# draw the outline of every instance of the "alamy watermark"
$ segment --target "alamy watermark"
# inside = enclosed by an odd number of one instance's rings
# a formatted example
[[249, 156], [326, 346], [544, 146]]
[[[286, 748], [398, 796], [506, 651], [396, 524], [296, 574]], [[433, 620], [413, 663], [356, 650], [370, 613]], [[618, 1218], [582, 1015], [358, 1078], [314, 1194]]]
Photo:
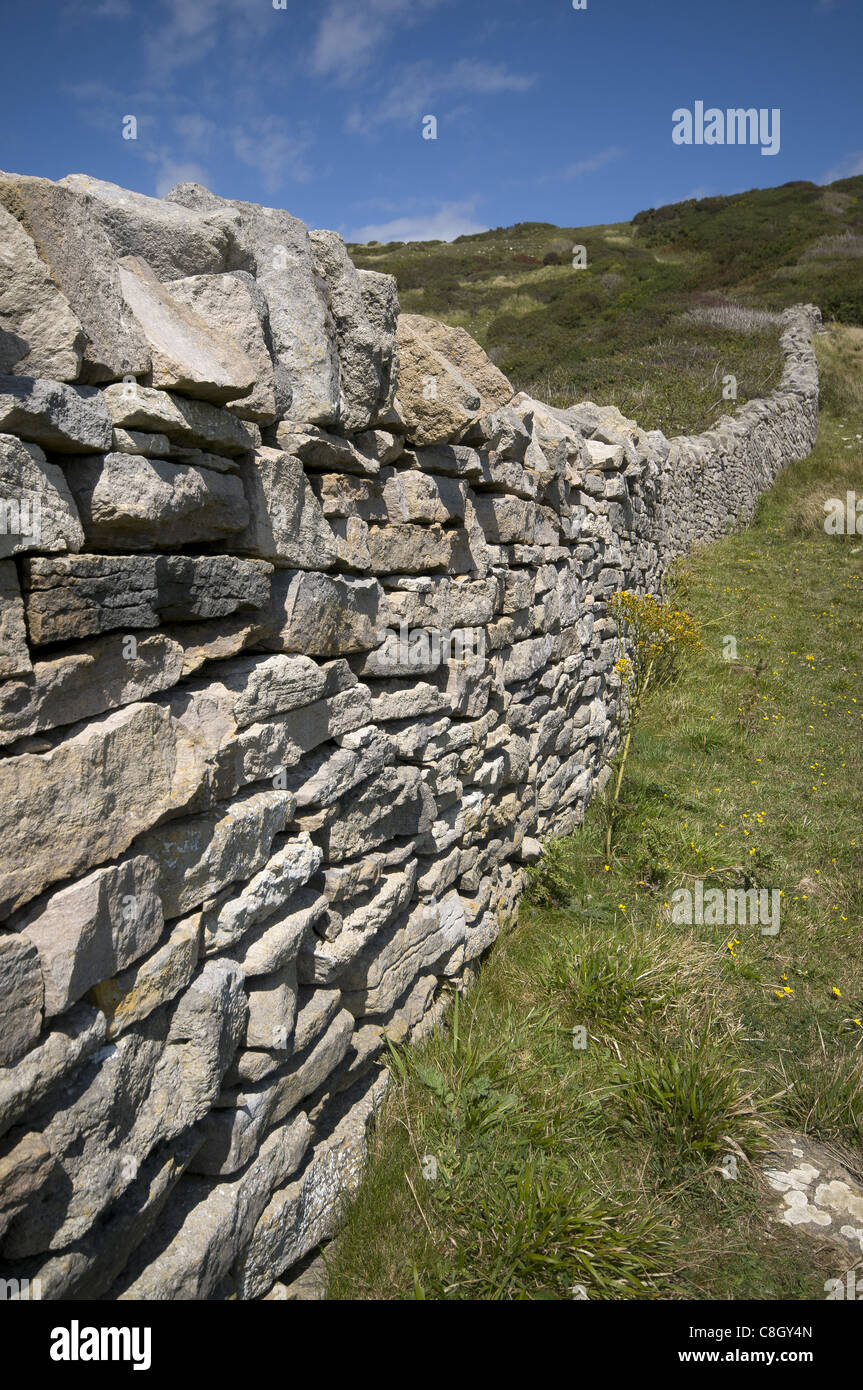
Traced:
[[41, 1283], [39, 1277], [32, 1280], [25, 1278], [0, 1278], [0, 1302], [11, 1301], [40, 1301], [42, 1296]]
[[739, 925], [760, 925], [762, 936], [777, 936], [780, 930], [781, 892], [776, 889], [733, 889], [705, 888], [701, 879], [695, 881], [694, 891], [686, 888], [674, 889], [671, 901], [671, 919], [674, 924]]
[[848, 490], [844, 500], [835, 498], [828, 499], [822, 506], [825, 513], [824, 530], [829, 535], [863, 535], [863, 497], [858, 498], [854, 491]]
[[38, 496], [17, 498], [0, 498], [0, 536], [15, 536], [29, 539], [38, 545], [41, 540], [41, 523], [42, 519], [41, 500]]
[[452, 661], [463, 663], [469, 671], [483, 670], [486, 648], [484, 628], [463, 628], [452, 630], [445, 628], [412, 628], [404, 621], [397, 630], [389, 628], [384, 630], [384, 642], [379, 654], [379, 660], [382, 667], [435, 669]]
[[672, 141], [678, 145], [761, 145], [761, 155], [775, 155], [780, 152], [781, 134], [781, 108], [730, 108], [726, 110], [712, 107], [705, 109], [704, 101], [695, 101], [693, 110], [678, 107], [672, 114]]
[[824, 1287], [828, 1301], [863, 1301], [863, 1277], [857, 1277], [861, 1270], [847, 1270], [844, 1279], [836, 1278], [825, 1280]]

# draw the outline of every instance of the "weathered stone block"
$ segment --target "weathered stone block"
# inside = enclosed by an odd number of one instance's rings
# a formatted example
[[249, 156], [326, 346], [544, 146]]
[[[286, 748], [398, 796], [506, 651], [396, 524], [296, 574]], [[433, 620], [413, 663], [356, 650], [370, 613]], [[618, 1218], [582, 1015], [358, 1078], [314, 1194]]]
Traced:
[[0, 680], [16, 676], [25, 676], [33, 669], [28, 647], [23, 605], [16, 568], [12, 561], [0, 561]]
[[77, 505], [88, 544], [96, 549], [129, 551], [171, 549], [197, 542], [219, 540], [242, 531], [250, 515], [240, 479], [231, 474], [120, 452], [78, 460], [67, 466], [66, 475]]
[[174, 926], [163, 943], [146, 959], [111, 978], [104, 978], [91, 989], [89, 999], [100, 1008], [107, 1018], [107, 1039], [115, 1039], [132, 1026], [175, 998], [190, 983], [201, 955], [202, 935], [200, 914], [194, 914], [191, 918], [183, 919]]
[[379, 582], [371, 579], [352, 579], [313, 573], [277, 573], [273, 576], [268, 635], [263, 644], [271, 650], [290, 652], [302, 652], [312, 656], [334, 656], [374, 648], [379, 642], [378, 616], [383, 597]]
[[171, 821], [143, 836], [135, 848], [154, 859], [159, 867], [158, 889], [166, 917], [171, 918], [190, 911], [231, 884], [251, 878], [268, 860], [273, 838], [284, 829], [293, 808], [293, 799], [283, 791], [269, 790], [240, 795], [227, 806], [200, 816]]
[[365, 429], [391, 407], [394, 381], [395, 332], [398, 310], [398, 302], [393, 277], [363, 275], [354, 268], [339, 234], [329, 231], [311, 231], [309, 235], [317, 269], [326, 282], [330, 307], [335, 321], [339, 366], [339, 424], [346, 433]]
[[234, 236], [241, 255], [236, 267], [251, 270], [268, 303], [271, 338], [276, 361], [283, 367], [292, 389], [291, 415], [293, 419], [324, 424], [337, 422], [339, 409], [339, 373], [335, 326], [329, 306], [325, 283], [316, 270], [309, 235], [305, 225], [284, 211], [238, 201], [229, 202], [192, 183], [179, 184], [168, 194], [168, 201], [201, 211], [232, 209], [240, 215]]
[[45, 988], [44, 1006], [46, 1019], [63, 1012], [92, 986], [123, 969], [155, 946], [161, 936], [164, 922], [161, 902], [156, 892], [157, 869], [155, 863], [144, 856], [134, 856], [115, 865], [102, 868], [36, 902], [9, 923], [37, 947]]
[[35, 663], [30, 671], [6, 682], [0, 689], [0, 746], [35, 733], [96, 716], [112, 708], [137, 702], [176, 684], [184, 673], [184, 649], [180, 643], [160, 633], [140, 637], [131, 644], [128, 638], [117, 635], [108, 636], [51, 660]]
[[48, 267], [40, 257], [31, 238], [20, 223], [0, 205], [0, 373], [49, 378], [56, 381], [74, 381], [79, 374], [85, 337], [81, 325], [65, 297], [51, 278]]
[[[166, 392], [128, 381], [106, 387], [102, 395], [114, 426], [129, 430], [156, 432], [184, 445], [210, 450], [233, 458], [260, 445], [260, 432], [252, 422], [244, 423], [228, 410], [208, 402], [170, 395]], [[110, 449], [110, 443], [101, 448]]]
[[187, 621], [196, 618], [226, 616], [238, 610], [259, 609], [268, 601], [271, 567], [263, 562], [222, 555], [201, 557], [181, 556], [119, 556], [81, 555], [63, 559], [32, 559], [24, 561], [24, 594], [29, 633], [34, 644], [80, 638], [119, 628], [130, 630], [157, 626], [161, 620]]
[[120, 292], [116, 258], [110, 242], [93, 211], [91, 199], [79, 190], [46, 179], [5, 173], [0, 176], [0, 203], [18, 220], [30, 236], [43, 262], [50, 268], [51, 279], [64, 296], [85, 333], [80, 379], [92, 383], [116, 380], [127, 374], [139, 375], [149, 370], [150, 360], [146, 345], [126, 308]]
[[234, 340], [213, 330], [187, 305], [173, 298], [168, 286], [162, 285], [147, 263], [139, 257], [122, 257], [118, 264], [121, 291], [147, 345], [151, 358], [151, 383], [154, 388], [175, 390], [190, 396], [220, 404], [249, 395], [255, 380], [256, 368]]
[[323, 513], [299, 460], [277, 449], [262, 448], [255, 451], [243, 471], [249, 518], [248, 524], [233, 544], [236, 549], [282, 565], [312, 570], [329, 568], [336, 560], [338, 552], [336, 539]]
[[123, 852], [139, 834], [170, 809], [175, 768], [175, 736], [169, 712], [151, 704], [139, 703], [99, 718], [45, 754], [25, 753], [0, 760], [0, 836], [5, 847], [0, 873], [0, 917], [12, 911], [55, 882], [88, 869]]
[[109, 449], [112, 429], [110, 417], [100, 392], [91, 387], [70, 386], [57, 381], [21, 376], [0, 376], [0, 430], [19, 436], [46, 449], [62, 453], [89, 453]]
[[232, 234], [237, 218], [228, 212], [198, 213], [163, 199], [140, 194], [109, 182], [73, 173], [60, 180], [58, 184], [86, 197], [91, 211], [105, 232], [117, 256], [143, 256], [161, 280], [174, 281], [179, 277], [226, 270], [232, 251]]
[[238, 346], [252, 364], [254, 371], [254, 383], [250, 393], [232, 403], [232, 409], [240, 418], [252, 420], [262, 425], [271, 424], [278, 416], [273, 366], [259, 313], [253, 280], [240, 274], [202, 274], [171, 281], [169, 288], [172, 298], [191, 309], [214, 333], [228, 338]]
[[0, 932], [0, 1066], [9, 1066], [25, 1053], [38, 1036], [41, 1028], [43, 1001], [43, 986], [38, 951], [31, 941], [8, 932]]

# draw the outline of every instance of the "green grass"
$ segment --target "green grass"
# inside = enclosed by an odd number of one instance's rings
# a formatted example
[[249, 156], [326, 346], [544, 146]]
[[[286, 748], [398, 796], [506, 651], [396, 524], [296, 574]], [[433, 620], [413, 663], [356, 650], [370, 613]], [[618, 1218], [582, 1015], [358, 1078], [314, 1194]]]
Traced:
[[[818, 446], [811, 458], [786, 470], [761, 503], [750, 528], [691, 555], [676, 577], [675, 600], [701, 622], [703, 645], [671, 688], [646, 701], [631, 747], [610, 860], [603, 854], [609, 805], [597, 800], [578, 832], [550, 845], [516, 921], [503, 934], [445, 1027], [422, 1047], [397, 1054], [389, 1098], [372, 1137], [370, 1166], [330, 1258], [330, 1298], [563, 1299], [581, 1285], [590, 1299], [820, 1299], [836, 1259], [805, 1235], [770, 1222], [757, 1159], [777, 1126], [800, 1130], [861, 1155], [863, 1136], [863, 837], [859, 814], [863, 761], [863, 541], [825, 535], [812, 492], [840, 495], [863, 475], [863, 411], [842, 332], [819, 343], [825, 399], [858, 411], [823, 415]], [[698, 879], [724, 889], [752, 884], [782, 890], [781, 932], [771, 938], [748, 926], [675, 925], [670, 916], [671, 894]], [[738, 662], [723, 660], [723, 638], [736, 637]], [[737, 1178], [724, 1177], [729, 1155], [737, 1161]]]
[[[522, 223], [445, 242], [350, 246], [356, 265], [395, 274], [403, 311], [427, 314], [468, 329], [518, 388], [560, 407], [588, 398], [615, 405], [646, 428], [662, 428], [668, 435], [706, 430], [727, 407], [722, 398], [722, 377], [735, 375], [740, 403], [776, 386], [781, 370], [777, 329], [744, 334], [688, 322], [686, 311], [731, 302], [776, 310], [797, 302], [818, 302], [826, 316], [863, 325], [863, 257], [854, 255], [863, 227], [863, 178], [857, 176], [824, 188], [803, 182], [726, 197], [691, 201], [641, 213], [628, 223], [566, 229], [543, 223]], [[575, 244], [587, 247], [587, 268], [575, 271], [566, 255], [562, 264], [544, 264], [545, 258]]]

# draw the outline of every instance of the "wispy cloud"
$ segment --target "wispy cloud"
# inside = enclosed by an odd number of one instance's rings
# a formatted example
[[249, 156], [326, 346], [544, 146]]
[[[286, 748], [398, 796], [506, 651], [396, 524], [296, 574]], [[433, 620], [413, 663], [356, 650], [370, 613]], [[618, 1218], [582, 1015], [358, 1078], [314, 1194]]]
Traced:
[[487, 223], [478, 222], [473, 215], [477, 199], [458, 202], [444, 203], [433, 212], [400, 217], [381, 224], [369, 224], [355, 229], [349, 239], [359, 243], [371, 241], [416, 241], [437, 240], [450, 241], [461, 235], [469, 235], [487, 230]]
[[232, 48], [245, 42], [259, 42], [272, 28], [285, 20], [286, 14], [259, 0], [162, 0], [160, 8], [153, 17], [145, 48], [153, 76], [169, 77], [177, 68], [198, 63], [218, 45], [226, 45]]
[[625, 156], [627, 152], [622, 147], [613, 146], [605, 149], [593, 155], [572, 163], [554, 173], [540, 176], [538, 182], [544, 183], [569, 181], [598, 171], [609, 164]]
[[311, 139], [301, 134], [286, 134], [279, 118], [274, 115], [254, 119], [234, 127], [231, 133], [233, 152], [238, 159], [259, 173], [265, 190], [271, 194], [279, 190], [289, 178], [297, 182], [307, 182], [312, 176], [312, 170], [304, 159], [312, 144]]
[[408, 123], [428, 114], [442, 115], [435, 111], [435, 102], [444, 95], [454, 93], [461, 97], [469, 94], [490, 95], [506, 92], [514, 93], [529, 91], [536, 79], [534, 75], [512, 72], [503, 63], [493, 64], [479, 60], [461, 59], [448, 69], [435, 71], [426, 63], [410, 64], [395, 84], [387, 84], [385, 95], [375, 104], [366, 108], [355, 107], [347, 117], [346, 128], [350, 133], [370, 133], [381, 125], [391, 123]]
[[211, 188], [213, 186], [209, 172], [201, 165], [192, 161], [175, 160], [169, 156], [162, 154], [157, 157], [157, 171], [154, 192], [157, 197], [164, 198], [175, 184], [183, 182], [195, 182]]
[[326, 6], [314, 39], [311, 56], [311, 67], [313, 74], [346, 81], [366, 68], [385, 43], [393, 37], [399, 28], [417, 24], [428, 12], [451, 0], [331, 0]]
[[123, 20], [132, 18], [134, 14], [134, 7], [131, 0], [68, 0], [60, 12], [61, 19], [70, 22], [102, 20]]
[[838, 180], [853, 177], [863, 174], [863, 150], [849, 153], [828, 171], [819, 181], [823, 184], [828, 184]]

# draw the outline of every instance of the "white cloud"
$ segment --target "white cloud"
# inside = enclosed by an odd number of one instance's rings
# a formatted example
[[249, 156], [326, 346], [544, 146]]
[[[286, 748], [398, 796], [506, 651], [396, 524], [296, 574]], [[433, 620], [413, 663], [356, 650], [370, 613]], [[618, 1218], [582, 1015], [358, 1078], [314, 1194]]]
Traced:
[[135, 12], [131, 0], [71, 0], [61, 11], [61, 18], [73, 22], [84, 20], [90, 21], [115, 19], [120, 20], [131, 18]]
[[163, 154], [158, 161], [158, 168], [155, 186], [155, 196], [163, 198], [175, 184], [183, 182], [195, 182], [211, 188], [211, 177], [207, 170], [200, 165], [190, 161], [177, 161]]
[[212, 146], [214, 140], [218, 133], [218, 127], [213, 121], [199, 113], [186, 113], [176, 117], [173, 123], [175, 131], [186, 148], [191, 151], [202, 152], [208, 151]]
[[829, 170], [820, 181], [823, 184], [828, 184], [838, 180], [853, 177], [863, 174], [863, 151], [857, 151], [847, 155]]
[[449, 0], [331, 0], [322, 17], [315, 39], [311, 56], [311, 66], [313, 74], [347, 80], [366, 67], [376, 53], [394, 34], [398, 27], [415, 24], [429, 11]]
[[614, 146], [605, 149], [592, 156], [587, 157], [573, 163], [553, 174], [544, 175], [538, 180], [543, 183], [568, 181], [599, 170], [614, 161], [623, 157], [627, 153], [624, 149]]
[[408, 123], [427, 114], [442, 114], [435, 110], [435, 102], [446, 93], [487, 95], [505, 92], [525, 92], [536, 80], [534, 75], [511, 72], [503, 65], [461, 58], [450, 70], [434, 72], [428, 64], [418, 63], [405, 69], [397, 83], [388, 86], [387, 93], [377, 105], [366, 109], [355, 108], [348, 117], [346, 127], [350, 133], [367, 133], [381, 125], [391, 123]]
[[271, 194], [280, 189], [287, 178], [303, 183], [312, 177], [312, 171], [304, 160], [312, 141], [301, 135], [289, 135], [284, 132], [281, 121], [275, 115], [255, 119], [233, 128], [231, 138], [234, 153], [237, 158], [260, 174], [265, 190]]
[[175, 68], [198, 62], [219, 43], [233, 51], [245, 42], [259, 42], [271, 25], [279, 23], [285, 16], [260, 0], [163, 0], [164, 20], [152, 24], [146, 44], [147, 55], [153, 76], [168, 76]]
[[456, 236], [473, 234], [487, 230], [487, 224], [479, 222], [472, 216], [476, 200], [442, 204], [435, 212], [397, 218], [385, 223], [367, 225], [355, 229], [349, 240], [360, 243], [371, 241], [420, 241], [435, 240], [452, 241]]

